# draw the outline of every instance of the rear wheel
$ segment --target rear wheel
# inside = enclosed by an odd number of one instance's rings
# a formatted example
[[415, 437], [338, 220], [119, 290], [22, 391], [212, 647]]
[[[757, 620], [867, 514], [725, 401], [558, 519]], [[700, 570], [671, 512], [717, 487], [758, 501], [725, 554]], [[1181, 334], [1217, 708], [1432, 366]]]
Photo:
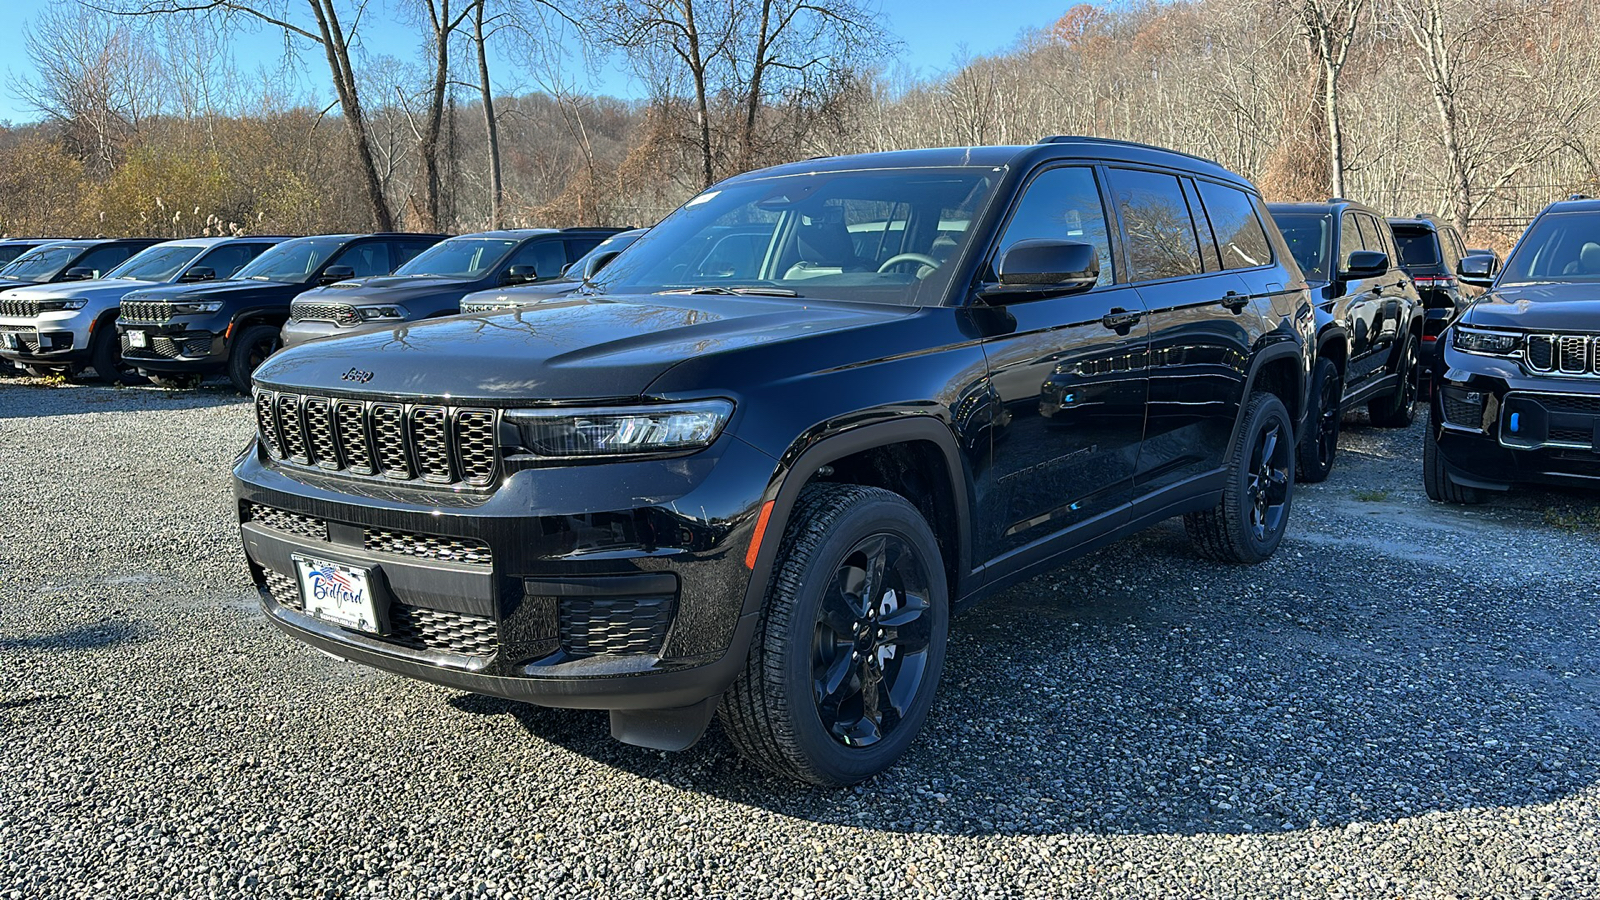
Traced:
[[1388, 395], [1376, 398], [1369, 402], [1368, 409], [1371, 422], [1378, 427], [1401, 428], [1410, 426], [1413, 420], [1418, 390], [1418, 346], [1414, 337], [1408, 336], [1402, 349], [1396, 372], [1400, 382], [1396, 389]]
[[1184, 515], [1185, 526], [1194, 544], [1203, 554], [1223, 562], [1256, 563], [1268, 558], [1280, 543], [1289, 519], [1295, 474], [1295, 455], [1291, 419], [1285, 406], [1277, 396], [1258, 392], [1251, 397], [1244, 413], [1244, 421], [1231, 449], [1227, 466], [1228, 478], [1221, 501], [1211, 509]]
[[233, 343], [228, 364], [228, 372], [235, 389], [244, 395], [251, 392], [251, 374], [261, 363], [281, 346], [279, 327], [268, 325], [254, 325], [244, 329]]
[[941, 670], [948, 627], [947, 582], [937, 543], [923, 516], [905, 498], [885, 490], [851, 485], [812, 485], [802, 493], [784, 535], [747, 665], [719, 706], [719, 714], [732, 741], [747, 760], [777, 774], [822, 785], [842, 786], [859, 782], [893, 765], [916, 737], [930, 709]]
[[1318, 362], [1313, 375], [1311, 396], [1314, 405], [1307, 418], [1307, 432], [1299, 445], [1297, 480], [1308, 483], [1317, 483], [1325, 480], [1333, 468], [1342, 422], [1342, 378], [1332, 360], [1323, 359]]
[[1425, 492], [1431, 501], [1465, 505], [1481, 504], [1486, 498], [1480, 489], [1459, 485], [1450, 478], [1438, 446], [1436, 435], [1431, 427], [1424, 439], [1423, 470]]

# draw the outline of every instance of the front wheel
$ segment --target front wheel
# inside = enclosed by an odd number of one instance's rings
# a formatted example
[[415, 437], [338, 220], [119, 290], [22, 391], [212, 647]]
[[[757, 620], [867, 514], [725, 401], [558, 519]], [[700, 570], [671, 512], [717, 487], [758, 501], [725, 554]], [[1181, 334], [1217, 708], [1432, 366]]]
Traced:
[[762, 615], [745, 668], [723, 700], [718, 711], [729, 737], [747, 761], [780, 775], [831, 787], [855, 784], [888, 768], [908, 749], [929, 713], [940, 675], [948, 630], [948, 585], [937, 542], [925, 519], [907, 499], [886, 490], [852, 485], [817, 484], [803, 490], [782, 539]]
[[1368, 409], [1372, 424], [1379, 427], [1392, 428], [1405, 428], [1412, 424], [1418, 391], [1418, 361], [1419, 355], [1418, 342], [1408, 335], [1402, 348], [1400, 359], [1396, 366], [1396, 372], [1400, 382], [1394, 391], [1387, 395], [1376, 398], [1369, 402]]
[[1290, 512], [1295, 474], [1295, 457], [1292, 422], [1285, 406], [1276, 395], [1257, 393], [1249, 399], [1239, 431], [1228, 456], [1227, 480], [1221, 501], [1214, 508], [1184, 515], [1184, 523], [1191, 540], [1203, 554], [1219, 561], [1249, 564], [1260, 562], [1273, 554], [1285, 532]]
[[1485, 496], [1480, 489], [1457, 484], [1450, 478], [1438, 446], [1437, 439], [1430, 426], [1429, 432], [1424, 438], [1423, 469], [1425, 493], [1431, 501], [1465, 505], [1484, 503]]
[[281, 346], [279, 327], [268, 325], [254, 325], [244, 329], [233, 343], [228, 364], [228, 374], [236, 390], [242, 394], [249, 394], [251, 390], [251, 374], [269, 356]]

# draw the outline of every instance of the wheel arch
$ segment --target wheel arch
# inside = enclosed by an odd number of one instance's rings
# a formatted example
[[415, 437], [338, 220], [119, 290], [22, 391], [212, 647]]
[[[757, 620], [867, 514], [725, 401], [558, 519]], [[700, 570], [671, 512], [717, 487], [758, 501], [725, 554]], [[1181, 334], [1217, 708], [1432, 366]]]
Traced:
[[1240, 430], [1244, 425], [1244, 413], [1249, 404], [1249, 398], [1260, 390], [1277, 395], [1287, 408], [1298, 437], [1305, 424], [1304, 418], [1307, 407], [1308, 378], [1300, 347], [1289, 343], [1279, 343], [1260, 352], [1253, 361], [1239, 405], [1232, 439], [1236, 441]]

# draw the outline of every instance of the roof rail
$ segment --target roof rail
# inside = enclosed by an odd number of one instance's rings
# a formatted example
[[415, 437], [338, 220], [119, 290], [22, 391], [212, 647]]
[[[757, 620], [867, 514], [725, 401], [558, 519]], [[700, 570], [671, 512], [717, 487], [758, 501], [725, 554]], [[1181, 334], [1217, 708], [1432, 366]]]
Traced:
[[1213, 160], [1186, 152], [1135, 141], [1083, 135], [1049, 135], [1038, 140], [1036, 144], [1063, 144], [1088, 143], [1108, 144], [1156, 150], [1189, 158], [1215, 165], [1220, 165]]

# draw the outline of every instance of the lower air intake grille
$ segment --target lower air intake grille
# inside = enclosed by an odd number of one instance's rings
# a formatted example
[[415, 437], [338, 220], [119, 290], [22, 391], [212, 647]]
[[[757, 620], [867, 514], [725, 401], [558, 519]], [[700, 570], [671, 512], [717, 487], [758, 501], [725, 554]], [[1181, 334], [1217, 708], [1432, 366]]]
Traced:
[[265, 578], [268, 591], [275, 602], [282, 606], [299, 611], [303, 609], [303, 601], [298, 584], [292, 578], [270, 570], [265, 570]]
[[1454, 395], [1449, 391], [1444, 391], [1442, 396], [1445, 418], [1450, 424], [1482, 429], [1483, 409], [1481, 403], [1472, 403]]
[[248, 521], [273, 529], [322, 541], [328, 541], [327, 525], [324, 521], [308, 516], [260, 505], [253, 504], [248, 507]]
[[498, 646], [497, 626], [492, 619], [461, 614], [453, 612], [395, 604], [390, 607], [390, 633], [383, 638], [393, 643], [414, 649], [433, 650], [483, 657], [493, 656]]
[[577, 597], [562, 598], [560, 602], [559, 631], [562, 646], [575, 655], [660, 653], [673, 614], [673, 596], [654, 597], [597, 598]]
[[453, 538], [386, 530], [366, 529], [364, 539], [364, 548], [370, 551], [390, 553], [426, 559], [482, 565], [492, 565], [491, 550], [483, 542], [461, 538]]

